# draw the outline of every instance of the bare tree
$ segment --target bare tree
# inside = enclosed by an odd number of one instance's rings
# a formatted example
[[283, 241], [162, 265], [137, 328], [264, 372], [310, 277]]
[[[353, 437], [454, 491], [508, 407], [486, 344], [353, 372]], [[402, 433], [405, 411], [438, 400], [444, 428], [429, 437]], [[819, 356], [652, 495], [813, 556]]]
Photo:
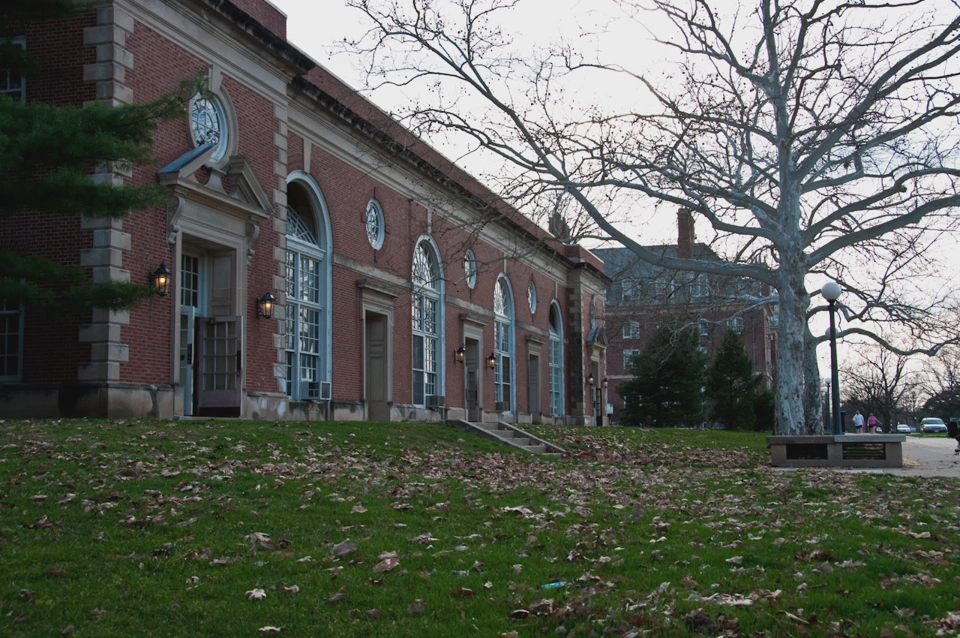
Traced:
[[955, 347], [949, 347], [941, 351], [935, 359], [931, 361], [924, 371], [924, 388], [923, 415], [951, 419], [960, 415], [960, 351]]
[[[935, 313], [915, 318], [909, 293], [891, 294], [897, 274], [912, 264], [930, 235], [953, 229], [952, 208], [960, 203], [956, 119], [960, 115], [956, 55], [960, 49], [960, 11], [952, 0], [831, 0], [754, 0], [725, 11], [718, 0], [611, 0], [637, 27], [660, 20], [636, 42], [637, 54], [614, 62], [567, 45], [525, 53], [515, 51], [501, 20], [520, 0], [349, 0], [373, 22], [367, 37], [354, 45], [369, 65], [370, 87], [422, 85], [424, 98], [405, 114], [417, 133], [458, 133], [511, 169], [499, 184], [514, 203], [525, 210], [556, 210], [557, 197], [570, 197], [592, 224], [568, 223], [594, 237], [615, 239], [651, 264], [674, 269], [756, 279], [773, 289], [767, 302], [778, 304], [778, 377], [776, 390], [778, 431], [789, 435], [821, 428], [815, 347], [823, 338], [809, 332], [808, 318], [826, 306], [811, 307], [816, 276], [833, 276], [854, 293], [846, 299], [851, 320], [842, 328], [883, 336], [870, 328], [880, 321], [936, 319]], [[643, 212], [672, 214], [686, 208], [714, 232], [713, 245], [727, 247], [727, 260], [717, 262], [666, 256], [644, 248], [630, 219]], [[677, 61], [670, 71], [643, 69], [656, 45]], [[934, 331], [916, 328], [914, 349], [935, 350], [940, 344]], [[888, 262], [855, 272], [846, 269], [861, 254], [880, 256]], [[603, 96], [590, 100], [589, 81], [603, 82]], [[608, 100], [614, 86], [630, 98]], [[878, 283], [865, 286], [859, 276]]]
[[910, 365], [910, 357], [896, 353], [877, 345], [863, 344], [858, 349], [853, 360], [843, 367], [841, 377], [844, 384], [840, 388], [847, 396], [846, 404], [849, 409], [858, 409], [866, 415], [871, 413], [877, 416], [887, 431], [904, 416], [912, 411], [915, 396], [920, 386], [920, 375]]

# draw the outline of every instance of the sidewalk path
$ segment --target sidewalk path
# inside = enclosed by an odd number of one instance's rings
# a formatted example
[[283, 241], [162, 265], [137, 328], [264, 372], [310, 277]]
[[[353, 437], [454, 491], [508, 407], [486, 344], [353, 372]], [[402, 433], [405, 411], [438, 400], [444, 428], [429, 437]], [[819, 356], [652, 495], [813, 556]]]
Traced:
[[917, 477], [945, 477], [960, 478], [960, 456], [953, 455], [957, 445], [956, 440], [945, 438], [917, 437], [908, 435], [902, 447], [904, 463], [902, 468], [884, 468], [853, 470], [842, 471], [859, 471]]

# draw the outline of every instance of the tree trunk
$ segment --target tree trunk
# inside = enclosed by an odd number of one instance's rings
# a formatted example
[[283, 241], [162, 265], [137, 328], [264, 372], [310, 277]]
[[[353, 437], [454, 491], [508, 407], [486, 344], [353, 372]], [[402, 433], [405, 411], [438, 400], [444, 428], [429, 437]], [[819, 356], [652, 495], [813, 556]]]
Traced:
[[820, 392], [820, 380], [817, 353], [817, 342], [807, 326], [805, 329], [804, 386], [804, 409], [807, 431], [812, 434], [822, 434], [824, 430], [822, 400]]
[[809, 300], [803, 284], [803, 272], [798, 263], [791, 264], [782, 263], [779, 271], [781, 282], [779, 288], [780, 296], [778, 334], [778, 368], [776, 390], [777, 433], [783, 435], [796, 435], [808, 433], [804, 407], [804, 376], [806, 353], [806, 338], [807, 328], [805, 315]]

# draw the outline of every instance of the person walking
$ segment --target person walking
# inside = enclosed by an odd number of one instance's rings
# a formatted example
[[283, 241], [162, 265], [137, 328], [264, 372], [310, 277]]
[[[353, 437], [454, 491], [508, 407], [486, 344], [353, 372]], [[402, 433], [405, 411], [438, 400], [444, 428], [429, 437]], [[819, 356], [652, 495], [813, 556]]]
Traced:
[[861, 412], [858, 409], [853, 417], [853, 421], [855, 428], [856, 433], [859, 434], [863, 432], [864, 418]]
[[867, 421], [868, 432], [872, 434], [876, 434], [876, 429], [878, 422], [877, 418], [871, 413], [868, 418]]

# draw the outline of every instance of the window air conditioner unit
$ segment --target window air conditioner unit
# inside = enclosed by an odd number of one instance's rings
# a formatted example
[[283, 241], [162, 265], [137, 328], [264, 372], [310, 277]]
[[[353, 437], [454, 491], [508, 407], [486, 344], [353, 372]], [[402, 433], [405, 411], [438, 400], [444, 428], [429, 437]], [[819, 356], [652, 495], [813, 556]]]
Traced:
[[325, 401], [331, 400], [331, 382], [324, 382], [309, 381], [301, 383], [301, 393], [300, 395], [302, 400]]
[[510, 403], [507, 401], [502, 401], [498, 402], [495, 402], [495, 411], [500, 412], [506, 412], [510, 410]]
[[303, 381], [305, 382], [301, 382], [301, 389], [300, 396], [301, 400], [318, 400], [320, 390], [318, 382]]
[[427, 395], [425, 404], [427, 408], [440, 408], [444, 407], [445, 403], [445, 396], [437, 395]]

